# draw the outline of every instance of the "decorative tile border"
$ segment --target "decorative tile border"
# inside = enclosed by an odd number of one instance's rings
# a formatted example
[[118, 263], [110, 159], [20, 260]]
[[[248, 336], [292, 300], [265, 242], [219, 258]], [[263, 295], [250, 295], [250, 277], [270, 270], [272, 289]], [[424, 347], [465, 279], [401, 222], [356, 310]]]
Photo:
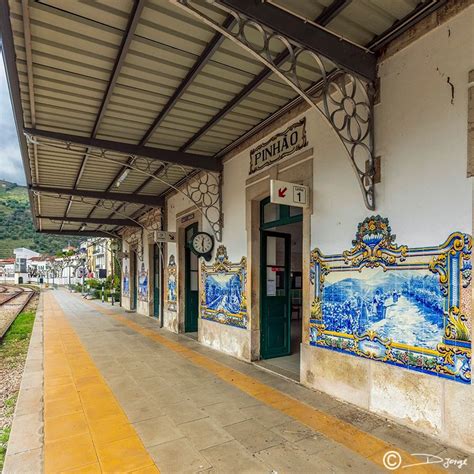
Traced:
[[444, 377], [464, 383], [471, 383], [471, 324], [469, 316], [472, 310], [471, 285], [471, 258], [472, 237], [455, 231], [442, 245], [409, 249], [406, 245], [397, 245], [387, 219], [374, 215], [360, 223], [351, 249], [336, 255], [325, 256], [316, 248], [311, 254], [310, 276], [314, 291], [310, 323], [310, 344]]
[[207, 265], [203, 260], [201, 267], [200, 308], [201, 318], [227, 325], [246, 329], [248, 321], [246, 297], [246, 285], [247, 279], [246, 258], [242, 257], [240, 263], [231, 263], [228, 259], [227, 251], [225, 246], [222, 245], [217, 248], [215, 262], [211, 265]]

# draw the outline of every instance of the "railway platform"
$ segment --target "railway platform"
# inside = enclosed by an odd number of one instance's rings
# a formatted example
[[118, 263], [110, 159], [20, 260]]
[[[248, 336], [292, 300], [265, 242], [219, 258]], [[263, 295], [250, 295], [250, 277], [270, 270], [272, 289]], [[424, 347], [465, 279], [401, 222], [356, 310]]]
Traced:
[[160, 328], [154, 319], [127, 312], [118, 307], [85, 300], [64, 290], [50, 291], [42, 293], [17, 407], [4, 472], [144, 472], [298, 473], [315, 472], [386, 472], [398, 464], [409, 472], [442, 472], [446, 465], [452, 472], [468, 471], [473, 459], [465, 453], [443, 445], [427, 437], [265, 371], [255, 366], [214, 351], [185, 336], [178, 336]]

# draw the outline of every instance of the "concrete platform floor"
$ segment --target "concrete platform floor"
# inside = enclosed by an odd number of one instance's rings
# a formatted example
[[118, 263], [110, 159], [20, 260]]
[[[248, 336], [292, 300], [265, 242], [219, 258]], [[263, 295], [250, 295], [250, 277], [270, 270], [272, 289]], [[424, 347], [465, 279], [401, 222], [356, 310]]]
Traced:
[[[425, 461], [410, 453], [423, 453], [468, 462], [461, 469], [471, 473], [473, 461], [463, 452], [444, 446], [429, 438], [262, 370], [254, 366], [206, 348], [190, 338], [159, 329], [156, 320], [124, 311], [106, 304], [84, 301], [80, 296], [59, 290], [43, 292], [41, 313], [44, 321], [44, 348], [36, 341], [32, 359], [38, 361], [38, 350], [43, 351], [42, 381], [34, 380], [34, 388], [44, 390], [44, 397], [36, 401], [25, 398], [25, 390], [31, 390], [31, 385], [22, 386], [18, 411], [12, 432], [13, 448], [8, 451], [4, 472], [69, 472], [260, 473], [366, 473], [387, 472], [384, 462], [398, 462], [396, 457], [385, 456], [388, 451], [398, 451], [403, 466]], [[442, 472], [442, 463], [405, 468], [404, 472]], [[460, 468], [451, 465], [449, 469], [458, 473]], [[45, 432], [36, 426], [40, 420]], [[43, 407], [38, 417], [38, 404]]]

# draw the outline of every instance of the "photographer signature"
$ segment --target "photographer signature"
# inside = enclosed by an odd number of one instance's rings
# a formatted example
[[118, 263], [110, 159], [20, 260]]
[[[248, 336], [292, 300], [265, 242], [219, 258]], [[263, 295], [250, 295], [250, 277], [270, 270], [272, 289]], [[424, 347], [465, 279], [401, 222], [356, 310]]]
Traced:
[[402, 465], [402, 456], [396, 451], [387, 451], [383, 458], [383, 465], [389, 470], [395, 470], [399, 468], [403, 469], [422, 465], [437, 464], [441, 464], [444, 468], [455, 467], [461, 469], [467, 465], [467, 459], [458, 459], [447, 457], [441, 457], [436, 455], [423, 453], [412, 453], [412, 456], [421, 457], [420, 462], [416, 463]]

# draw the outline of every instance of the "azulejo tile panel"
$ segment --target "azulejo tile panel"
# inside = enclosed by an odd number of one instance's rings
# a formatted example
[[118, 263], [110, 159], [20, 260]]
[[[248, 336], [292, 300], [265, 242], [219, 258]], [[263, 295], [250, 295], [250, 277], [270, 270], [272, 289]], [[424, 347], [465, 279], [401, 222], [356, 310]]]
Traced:
[[128, 259], [124, 259], [123, 263], [122, 284], [122, 295], [126, 297], [129, 297], [130, 293], [130, 282], [129, 267], [129, 263]]
[[177, 268], [175, 259], [175, 255], [170, 255], [167, 270], [168, 279], [166, 288], [167, 292], [167, 309], [170, 311], [177, 312]]
[[204, 262], [201, 263], [200, 311], [202, 320], [204, 319], [240, 328], [246, 329], [248, 321], [246, 297], [246, 285], [247, 279], [246, 258], [242, 257], [240, 263], [231, 263], [228, 259], [227, 251], [225, 246], [222, 245], [217, 248], [215, 261], [212, 265], [208, 265]]
[[310, 323], [310, 344], [439, 376], [465, 383], [471, 383], [471, 312], [472, 308], [471, 287], [472, 266], [471, 262], [472, 236], [458, 232], [453, 233], [439, 246], [412, 248], [396, 244], [388, 220], [377, 215], [369, 217], [359, 224], [352, 248], [336, 255], [323, 255], [317, 248], [311, 252], [310, 277], [314, 292]]
[[138, 277], [138, 298], [139, 300], [144, 302], [148, 302], [148, 272], [145, 268], [145, 264], [142, 261], [140, 271]]

